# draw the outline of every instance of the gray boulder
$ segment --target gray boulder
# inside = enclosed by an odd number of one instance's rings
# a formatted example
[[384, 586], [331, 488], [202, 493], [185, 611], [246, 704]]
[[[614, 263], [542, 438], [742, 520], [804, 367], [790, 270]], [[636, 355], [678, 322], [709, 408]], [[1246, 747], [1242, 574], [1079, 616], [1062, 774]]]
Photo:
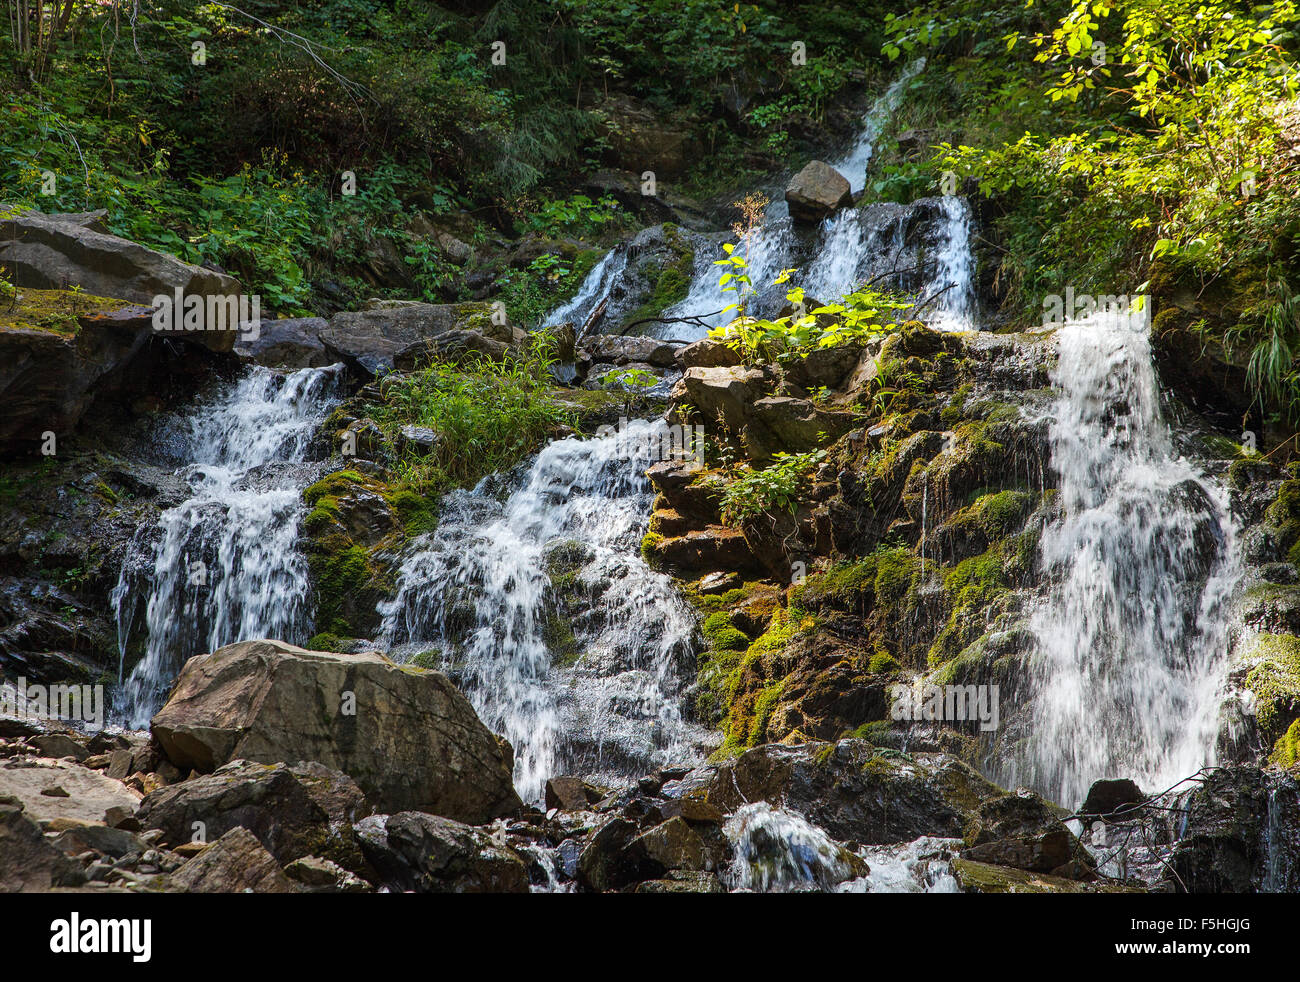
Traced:
[[791, 217], [797, 222], [815, 224], [839, 209], [853, 204], [850, 182], [832, 167], [821, 161], [813, 160], [793, 177], [785, 192], [785, 199], [788, 204]]
[[482, 724], [468, 701], [442, 673], [395, 664], [374, 651], [352, 655], [309, 651], [278, 641], [243, 641], [187, 661], [167, 703], [152, 720], [152, 730], [167, 757], [181, 769], [209, 772], [232, 760], [294, 764], [313, 761], [351, 776], [379, 811], [415, 809], [477, 824], [518, 811], [522, 806], [511, 782], [513, 750]]

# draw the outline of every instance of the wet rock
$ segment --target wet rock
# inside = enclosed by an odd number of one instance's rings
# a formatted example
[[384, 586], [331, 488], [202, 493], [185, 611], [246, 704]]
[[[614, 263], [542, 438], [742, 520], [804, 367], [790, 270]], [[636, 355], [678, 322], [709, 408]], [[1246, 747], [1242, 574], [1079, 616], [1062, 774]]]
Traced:
[[596, 892], [606, 892], [617, 889], [644, 878], [642, 864], [645, 855], [632, 853], [628, 848], [638, 835], [638, 825], [622, 817], [613, 817], [600, 826], [588, 839], [579, 857], [577, 867], [577, 880], [585, 889]]
[[1214, 768], [1187, 798], [1185, 826], [1171, 857], [1165, 883], [1180, 892], [1203, 893], [1294, 892], [1300, 888], [1300, 778], [1295, 772], [1265, 771], [1251, 767]]
[[730, 590], [743, 586], [743, 581], [739, 574], [731, 571], [716, 571], [701, 578], [696, 585], [697, 592], [706, 595], [711, 595], [725, 593]]
[[166, 888], [170, 891], [193, 893], [299, 893], [297, 885], [286, 876], [275, 859], [248, 829], [237, 827], [228, 832], [197, 856], [186, 863], [169, 877]]
[[367, 858], [391, 889], [424, 893], [522, 893], [528, 891], [528, 877], [524, 863], [514, 852], [496, 843], [482, 831], [455, 821], [417, 812], [372, 816], [357, 824], [356, 830]]
[[357, 873], [365, 867], [351, 826], [371, 811], [360, 788], [347, 775], [316, 764], [259, 764], [236, 760], [205, 776], [152, 792], [143, 799], [136, 817], [142, 827], [161, 830], [164, 844], [178, 845], [192, 840], [197, 822], [208, 839], [216, 839], [235, 827], [247, 828], [282, 865], [309, 854], [328, 858]]
[[954, 875], [965, 893], [1135, 893], [1146, 892], [1138, 888], [1108, 883], [1095, 884], [1012, 868], [993, 865], [962, 858], [954, 860], [952, 866]]
[[622, 366], [639, 363], [658, 368], [672, 368], [675, 364], [676, 347], [653, 338], [645, 337], [626, 337], [614, 335], [592, 335], [582, 339], [582, 346], [594, 363], [607, 362]]
[[813, 160], [793, 177], [785, 192], [785, 199], [789, 207], [791, 217], [797, 222], [808, 224], [816, 224], [835, 211], [853, 204], [849, 180], [823, 161]]
[[378, 809], [414, 808], [475, 823], [518, 811], [521, 804], [511, 782], [512, 751], [481, 724], [467, 700], [442, 673], [398, 666], [374, 652], [351, 655], [307, 651], [278, 641], [239, 642], [185, 663], [168, 702], [152, 720], [153, 731], [168, 758], [183, 769], [210, 772], [226, 762], [240, 758], [261, 763], [314, 761], [350, 775]]
[[1147, 797], [1131, 779], [1104, 779], [1094, 782], [1079, 810], [1080, 815], [1098, 818], [1110, 821], [1119, 818], [1131, 818], [1135, 816], [1135, 808], [1146, 801]]
[[235, 355], [259, 365], [293, 370], [311, 367], [323, 367], [333, 362], [319, 336], [328, 326], [328, 321], [319, 317], [263, 319], [256, 338], [241, 337], [234, 348]]
[[669, 872], [664, 878], [647, 880], [637, 884], [634, 892], [642, 894], [712, 894], [725, 892], [717, 875], [711, 872], [682, 871]]
[[558, 808], [571, 811], [587, 810], [591, 803], [587, 791], [587, 787], [580, 777], [561, 776], [547, 780], [545, 791], [545, 804], [547, 809]]
[[707, 774], [703, 794], [708, 802], [727, 814], [747, 803], [765, 801], [797, 811], [839, 841], [882, 844], [911, 841], [922, 836], [961, 837], [979, 804], [1000, 794], [998, 789], [965, 764], [944, 754], [909, 754], [877, 749], [865, 740], [846, 739], [835, 743], [808, 743], [792, 746], [769, 744], [753, 748]]
[[498, 363], [504, 361], [514, 350], [510, 343], [496, 338], [488, 337], [478, 331], [458, 329], [451, 329], [433, 338], [422, 339], [403, 348], [394, 355], [392, 361], [394, 367], [400, 371], [414, 371], [436, 362], [444, 362], [454, 364], [473, 363], [481, 359]]

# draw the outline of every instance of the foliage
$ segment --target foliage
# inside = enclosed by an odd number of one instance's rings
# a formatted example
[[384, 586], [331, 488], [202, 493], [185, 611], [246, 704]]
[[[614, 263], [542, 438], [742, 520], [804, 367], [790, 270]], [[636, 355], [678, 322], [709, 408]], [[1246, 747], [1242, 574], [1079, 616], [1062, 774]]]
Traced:
[[400, 462], [401, 475], [405, 484], [422, 491], [436, 491], [451, 485], [468, 485], [493, 472], [506, 470], [537, 448], [556, 427], [573, 424], [571, 415], [552, 398], [550, 370], [555, 361], [554, 344], [546, 334], [534, 335], [532, 344], [524, 359], [498, 362], [476, 356], [457, 366], [436, 362], [412, 374], [391, 376], [382, 382], [383, 402], [372, 407], [370, 414], [390, 438], [395, 438], [403, 425], [430, 427], [437, 435], [437, 443], [427, 455], [411, 453]]
[[728, 525], [738, 525], [764, 514], [784, 511], [792, 514], [796, 511], [807, 486], [809, 476], [826, 457], [824, 449], [799, 454], [776, 453], [770, 466], [760, 470], [745, 467], [728, 481], [724, 489], [721, 502], [721, 514], [723, 522]]

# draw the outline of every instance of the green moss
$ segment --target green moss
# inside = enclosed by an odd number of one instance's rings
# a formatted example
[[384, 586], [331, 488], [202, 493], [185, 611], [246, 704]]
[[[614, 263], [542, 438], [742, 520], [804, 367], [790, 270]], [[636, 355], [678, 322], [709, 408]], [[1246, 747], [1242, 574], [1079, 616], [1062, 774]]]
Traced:
[[891, 674], [901, 670], [901, 665], [890, 653], [881, 651], [874, 654], [870, 659], [868, 665], [868, 673], [873, 674]]
[[558, 667], [570, 667], [578, 662], [582, 652], [572, 628], [572, 624], [568, 618], [553, 611], [542, 624], [542, 639], [552, 659], [552, 663]]
[[440, 670], [443, 660], [442, 653], [437, 650], [427, 650], [416, 655], [410, 660], [410, 664], [423, 669], [430, 670]]
[[625, 319], [624, 325], [659, 316], [666, 309], [686, 298], [694, 275], [694, 249], [676, 226], [670, 223], [663, 226], [667, 243], [673, 254], [673, 259], [661, 267], [652, 289], [649, 299]]
[[891, 731], [891, 723], [887, 720], [876, 720], [864, 724], [860, 726], [850, 734], [851, 738], [864, 740], [876, 744]]
[[1251, 666], [1243, 684], [1256, 695], [1256, 720], [1266, 741], [1273, 742], [1280, 738], [1300, 714], [1300, 637], [1284, 634], [1260, 634], [1244, 658]]
[[319, 651], [340, 652], [347, 652], [355, 641], [355, 638], [342, 638], [332, 633], [326, 632], [321, 632], [309, 639], [306, 646], [309, 650]]
[[1281, 485], [1276, 499], [1269, 506], [1265, 514], [1265, 521], [1274, 531], [1280, 547], [1287, 553], [1288, 561], [1300, 566], [1300, 480], [1288, 480]]
[[641, 541], [640, 550], [642, 557], [648, 562], [653, 562], [655, 559], [655, 549], [663, 540], [663, 536], [654, 532], [648, 532]]
[[131, 305], [127, 302], [100, 297], [71, 290], [42, 290], [23, 287], [17, 290], [16, 300], [6, 297], [0, 304], [0, 330], [30, 330], [46, 332], [68, 338], [74, 338], [81, 332], [80, 317], [115, 311]]
[[1279, 739], [1274, 747], [1270, 760], [1275, 763], [1285, 768], [1291, 768], [1300, 763], [1300, 718], [1297, 718], [1290, 726], [1284, 735]]
[[437, 500], [408, 489], [403, 489], [384, 496], [402, 524], [406, 535], [410, 537], [431, 532], [436, 529], [438, 521], [438, 507]]
[[322, 499], [328, 497], [335, 497], [347, 491], [353, 485], [369, 483], [369, 479], [364, 475], [354, 470], [342, 470], [330, 474], [322, 478], [305, 489], [302, 494], [303, 500], [310, 506], [314, 506]]

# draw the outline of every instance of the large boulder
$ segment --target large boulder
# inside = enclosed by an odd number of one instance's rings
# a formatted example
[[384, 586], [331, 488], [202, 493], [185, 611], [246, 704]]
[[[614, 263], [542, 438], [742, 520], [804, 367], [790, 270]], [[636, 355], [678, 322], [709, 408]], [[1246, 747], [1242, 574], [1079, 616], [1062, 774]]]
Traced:
[[821, 161], [813, 160], [793, 177], [785, 192], [785, 199], [788, 204], [791, 217], [798, 223], [815, 224], [837, 210], [852, 204], [852, 195], [850, 182], [831, 166]]
[[329, 322], [327, 329], [320, 332], [319, 337], [331, 359], [342, 361], [364, 378], [382, 375], [393, 370], [395, 356], [413, 346], [453, 330], [473, 331], [492, 340], [507, 343], [513, 341], [513, 333], [509, 326], [493, 322], [491, 305], [482, 303], [439, 304], [402, 303], [377, 306], [371, 309], [338, 313]]
[[[152, 306], [157, 296], [174, 297], [179, 290], [184, 297], [237, 297], [242, 293], [238, 281], [223, 273], [186, 263], [175, 257], [106, 233], [92, 215], [48, 215], [32, 210], [10, 217], [0, 217], [0, 265], [9, 268], [15, 286], [59, 290], [77, 287], [82, 293]], [[223, 330], [182, 331], [183, 338], [219, 352], [230, 352], [237, 338], [237, 324]]]
[[493, 841], [487, 833], [458, 822], [418, 812], [373, 816], [358, 823], [356, 829], [366, 856], [391, 889], [427, 893], [528, 893], [528, 875], [523, 861], [511, 850]]
[[475, 824], [518, 811], [522, 806], [510, 780], [514, 756], [509, 744], [493, 735], [479, 720], [468, 700], [441, 673], [395, 664], [375, 652], [352, 655], [308, 651], [276, 640], [243, 641], [187, 661], [167, 703], [152, 720], [152, 730], [167, 757], [183, 770], [210, 772], [233, 759], [292, 764], [313, 761], [351, 776], [379, 811], [419, 810]]
[[371, 811], [360, 788], [346, 775], [317, 764], [257, 764], [241, 760], [223, 766], [213, 773], [151, 792], [143, 799], [136, 817], [143, 827], [162, 830], [164, 843], [174, 846], [193, 841], [197, 830], [202, 829], [204, 841], [218, 838], [237, 826], [249, 830], [282, 865], [306, 856], [327, 858], [354, 872], [364, 867], [351, 825]]
[[115, 808], [134, 813], [141, 796], [121, 782], [102, 773], [69, 762], [45, 758], [27, 758], [18, 766], [0, 767], [0, 798], [8, 797], [22, 805], [27, 816], [35, 821], [60, 819], [89, 823], [103, 822], [108, 811]]

